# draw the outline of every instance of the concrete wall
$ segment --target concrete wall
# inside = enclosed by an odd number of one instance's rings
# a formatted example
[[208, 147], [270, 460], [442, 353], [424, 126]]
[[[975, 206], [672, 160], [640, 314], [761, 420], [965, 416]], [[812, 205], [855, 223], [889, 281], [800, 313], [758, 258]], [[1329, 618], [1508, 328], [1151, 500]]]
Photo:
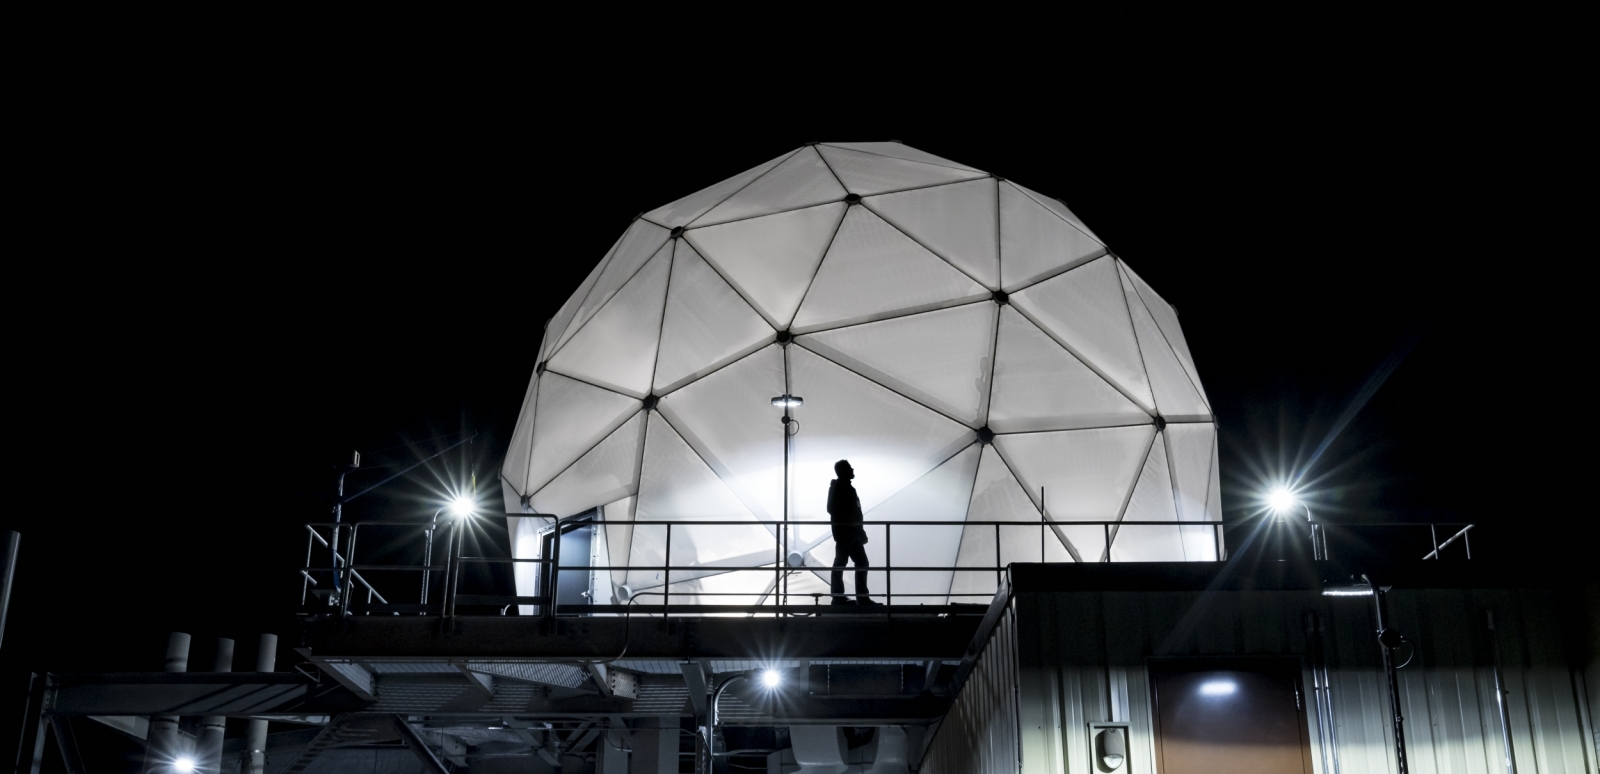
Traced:
[[[1196, 656], [1284, 656], [1300, 658], [1313, 760], [1321, 774], [1323, 745], [1337, 753], [1340, 774], [1394, 772], [1391, 725], [1371, 597], [1324, 597], [1314, 591], [1100, 591], [1019, 594], [923, 759], [922, 772], [1092, 772], [1087, 723], [1117, 721], [1129, 724], [1129, 761], [1121, 771], [1139, 774], [1155, 772], [1152, 711], [1147, 664], [1153, 658]], [[1485, 610], [1494, 610], [1516, 763], [1521, 774], [1596, 772], [1595, 735], [1588, 708], [1597, 674], [1584, 675], [1593, 647], [1577, 593], [1495, 590], [1397, 590], [1389, 595], [1392, 625], [1417, 643], [1415, 659], [1399, 673], [1411, 771], [1432, 774], [1487, 774], [1506, 771]], [[1321, 616], [1337, 746], [1319, 734], [1304, 615], [1309, 610]], [[996, 726], [1015, 721], [1017, 761], [1008, 768], [996, 745], [1011, 744], [1007, 731]], [[1015, 673], [1013, 696], [999, 683]]]

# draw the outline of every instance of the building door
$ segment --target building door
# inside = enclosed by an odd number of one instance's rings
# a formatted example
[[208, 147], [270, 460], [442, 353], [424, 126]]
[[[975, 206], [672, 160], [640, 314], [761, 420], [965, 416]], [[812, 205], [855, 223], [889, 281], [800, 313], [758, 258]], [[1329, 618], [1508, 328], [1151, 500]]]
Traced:
[[1162, 774], [1309, 774], [1313, 772], [1304, 697], [1300, 687], [1298, 663], [1291, 660], [1264, 659], [1253, 661], [1196, 661], [1155, 663], [1150, 670], [1155, 711], [1158, 766]]

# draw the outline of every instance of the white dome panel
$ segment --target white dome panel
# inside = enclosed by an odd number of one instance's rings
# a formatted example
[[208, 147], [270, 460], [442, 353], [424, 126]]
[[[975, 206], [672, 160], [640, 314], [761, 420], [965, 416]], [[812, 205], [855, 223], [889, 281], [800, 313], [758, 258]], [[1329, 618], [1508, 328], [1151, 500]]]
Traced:
[[831, 170], [843, 183], [848, 192], [863, 196], [936, 185], [987, 176], [983, 173], [973, 170], [962, 170], [836, 147], [816, 146]]
[[843, 199], [847, 193], [813, 147], [807, 147], [800, 150], [694, 221], [692, 226], [705, 226], [792, 210]]
[[747, 171], [645, 214], [645, 219], [670, 228], [685, 226], [739, 191], [795, 153], [789, 152]]
[[640, 398], [644, 397], [650, 392], [671, 260], [672, 245], [668, 243], [571, 337], [568, 343], [548, 361], [548, 367], [569, 376]]
[[550, 353], [558, 352], [573, 335], [643, 267], [648, 260], [667, 247], [668, 230], [642, 220], [635, 220], [614, 250], [591, 288], [586, 294], [571, 321], [560, 335]]
[[841, 221], [846, 204], [836, 203], [689, 231], [688, 237], [698, 252], [776, 329], [788, 328]]
[[902, 229], [913, 238], [990, 290], [1000, 289], [999, 246], [995, 180], [989, 178], [867, 198], [862, 202], [884, 219]]
[[1000, 325], [994, 369], [994, 384], [988, 423], [996, 432], [1011, 432], [1073, 429], [1151, 422], [1150, 416], [1056, 341], [1011, 307], [1000, 307]]
[[1105, 252], [1103, 246], [1020, 191], [1008, 181], [999, 185], [1001, 251], [1001, 275], [1004, 288], [1010, 293], [1059, 273]]
[[[530, 458], [524, 494], [538, 490], [617, 427], [641, 405], [639, 400], [570, 378], [553, 371], [547, 371], [539, 379], [538, 409], [533, 428], [533, 451]], [[601, 499], [588, 507], [606, 502]]]
[[775, 332], [752, 307], [701, 258], [687, 241], [678, 240], [669, 287], [678, 289], [668, 296], [655, 371], [654, 393], [664, 394], [750, 352], [773, 337]]
[[1078, 267], [1014, 294], [1010, 299], [1019, 310], [1073, 352], [1083, 362], [1105, 376], [1123, 392], [1147, 409], [1154, 409], [1154, 403], [1114, 259], [1108, 256]]

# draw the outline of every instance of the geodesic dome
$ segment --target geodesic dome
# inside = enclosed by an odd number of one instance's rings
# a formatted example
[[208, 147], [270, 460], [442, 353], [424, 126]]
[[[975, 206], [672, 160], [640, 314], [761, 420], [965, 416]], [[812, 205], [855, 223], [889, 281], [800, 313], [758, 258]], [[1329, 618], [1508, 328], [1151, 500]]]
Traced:
[[[825, 502], [835, 460], [850, 459], [866, 520], [932, 520], [949, 526], [867, 528], [872, 566], [986, 567], [1018, 561], [1105, 561], [1107, 528], [1086, 521], [1163, 521], [1173, 526], [1124, 526], [1113, 531], [1111, 561], [1215, 560], [1220, 511], [1214, 422], [1175, 312], [1062, 203], [1005, 179], [895, 143], [819, 143], [801, 148], [637, 218], [539, 333], [535, 369], [501, 473], [508, 511], [566, 517], [598, 508], [599, 520], [638, 520], [601, 529], [596, 565], [661, 566], [667, 555], [666, 530], [643, 521], [735, 520], [747, 525], [673, 527], [670, 563], [704, 569], [672, 574], [674, 603], [705, 591], [742, 592], [745, 598], [703, 597], [707, 603], [765, 602], [776, 573], [726, 572], [718, 567], [775, 565], [774, 539], [784, 514], [784, 426], [770, 399], [787, 394], [803, 397], [790, 447], [789, 548], [810, 568], [827, 568], [833, 554]], [[994, 592], [993, 573], [895, 572], [893, 592], [929, 594], [896, 602], [932, 602]], [[662, 586], [660, 572], [615, 570], [609, 580], [628, 594]], [[528, 517], [513, 528], [514, 553], [535, 557], [540, 518]], [[967, 521], [1017, 521], [1016, 529], [963, 528]], [[531, 565], [519, 566], [519, 594], [533, 594]]]

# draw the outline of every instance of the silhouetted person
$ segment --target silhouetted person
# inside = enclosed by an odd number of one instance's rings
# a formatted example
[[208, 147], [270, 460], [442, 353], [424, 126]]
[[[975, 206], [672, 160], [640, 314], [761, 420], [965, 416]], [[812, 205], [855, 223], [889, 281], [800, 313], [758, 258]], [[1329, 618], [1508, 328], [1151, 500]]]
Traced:
[[850, 482], [856, 475], [847, 460], [839, 460], [834, 467], [837, 477], [830, 485], [827, 509], [830, 515], [832, 533], [835, 540], [836, 550], [831, 578], [831, 591], [833, 604], [853, 604], [844, 593], [843, 568], [849, 560], [855, 563], [855, 589], [859, 605], [879, 604], [870, 599], [868, 588], [869, 564], [864, 545], [869, 541], [862, 525], [863, 516], [858, 495]]

